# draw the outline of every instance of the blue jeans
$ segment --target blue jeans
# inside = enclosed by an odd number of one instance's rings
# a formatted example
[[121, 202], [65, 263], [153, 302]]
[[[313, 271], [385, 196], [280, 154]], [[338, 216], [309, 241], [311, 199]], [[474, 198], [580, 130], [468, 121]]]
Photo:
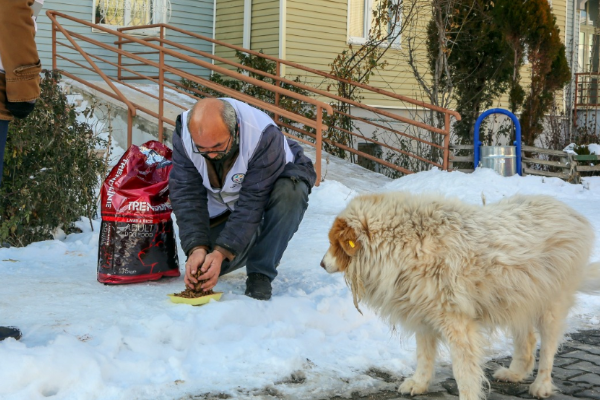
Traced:
[[0, 184], [1, 184], [3, 172], [3, 164], [4, 154], [7, 138], [8, 131], [9, 121], [4, 120], [0, 120]]
[[[230, 262], [226, 260], [222, 265], [220, 276], [241, 268], [245, 265], [248, 273], [259, 273], [267, 276], [272, 281], [277, 275], [276, 269], [289, 242], [297, 230], [308, 205], [308, 187], [303, 181], [286, 178], [281, 178], [276, 181], [265, 210], [261, 224], [247, 247]], [[219, 235], [225, 226], [226, 222], [210, 228], [210, 240], [213, 247]]]

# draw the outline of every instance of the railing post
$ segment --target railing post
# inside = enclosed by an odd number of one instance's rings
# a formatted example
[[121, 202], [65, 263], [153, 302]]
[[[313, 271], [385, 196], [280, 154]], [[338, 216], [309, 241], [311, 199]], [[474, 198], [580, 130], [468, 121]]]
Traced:
[[[121, 82], [122, 80], [122, 72], [121, 68], [122, 62], [122, 56], [119, 50], [117, 57], [118, 58], [117, 67], [117, 80]], [[118, 49], [121, 50], [122, 50], [122, 46], [121, 42], [122, 38], [119, 38], [118, 43]]]
[[131, 109], [128, 109], [128, 115], [127, 134], [127, 148], [129, 149], [132, 144], [132, 132], [133, 118], [132, 114]]
[[55, 70], [57, 69], [57, 47], [56, 49], [57, 43], [56, 33], [57, 29], [56, 25], [53, 21], [52, 26], [52, 69]]
[[[276, 76], [280, 78], [280, 70], [281, 66], [279, 61], [276, 61]], [[275, 107], [279, 107], [280, 96], [278, 92], [276, 92], [275, 95]], [[279, 125], [279, 114], [275, 113], [273, 118], [275, 123]], [[279, 87], [280, 86], [280, 82], [281, 81], [277, 80], [275, 82], [275, 86]]]
[[[46, 14], [66, 38], [71, 44], [91, 66], [96, 73], [102, 77], [102, 78], [113, 91], [121, 101], [127, 105], [128, 111], [132, 116], [136, 116], [136, 110], [134, 106], [111, 81], [115, 79], [109, 78], [94, 62], [92, 59], [71, 36], [56, 20], [56, 15], [63, 17], [69, 18], [68, 16], [49, 9]], [[72, 19], [78, 22], [83, 22], [83, 21], [76, 19]]]
[[317, 106], [317, 110], [316, 133], [316, 160], [315, 164], [316, 174], [317, 175], [316, 180], [315, 186], [319, 186], [321, 181], [321, 167], [322, 145], [322, 114], [323, 110], [321, 106]]
[[450, 114], [446, 112], [444, 115], [445, 115], [445, 130], [444, 145], [443, 166], [443, 170], [449, 171], [449, 158], [450, 136]]
[[158, 138], [161, 143], [163, 142], [163, 129], [164, 107], [164, 55], [163, 48], [164, 30], [164, 26], [160, 26], [160, 46], [161, 48], [159, 52], [159, 109], [158, 134]]
[[576, 127], [577, 125], [577, 107], [578, 103], [579, 87], [579, 74], [575, 73], [575, 92], [574, 99], [573, 120], [573, 126]]

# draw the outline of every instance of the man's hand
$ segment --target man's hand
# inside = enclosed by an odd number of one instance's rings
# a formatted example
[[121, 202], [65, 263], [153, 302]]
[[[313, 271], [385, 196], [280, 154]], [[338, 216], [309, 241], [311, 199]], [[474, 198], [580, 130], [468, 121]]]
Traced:
[[197, 272], [198, 268], [203, 264], [207, 255], [207, 251], [203, 248], [198, 248], [190, 254], [185, 266], [185, 274], [184, 281], [186, 286], [194, 290], [198, 281], [194, 276]]
[[199, 280], [206, 280], [201, 287], [203, 291], [207, 291], [212, 289], [216, 285], [220, 274], [221, 268], [222, 263], [225, 257], [221, 252], [215, 250], [206, 256], [203, 264], [201, 268], [201, 275], [199, 276]]

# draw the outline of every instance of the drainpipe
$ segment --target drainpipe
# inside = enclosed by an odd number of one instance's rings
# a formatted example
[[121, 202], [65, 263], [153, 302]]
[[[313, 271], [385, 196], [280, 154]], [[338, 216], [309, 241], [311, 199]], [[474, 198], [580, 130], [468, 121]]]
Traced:
[[[280, 0], [279, 27], [279, 54], [278, 58], [285, 60], [286, 58], [286, 14], [287, 0]], [[281, 64], [280, 76], [285, 76], [285, 70], [286, 66]]]
[[243, 37], [243, 42], [242, 47], [247, 48], [245, 49], [250, 49], [251, 45], [252, 11], [252, 0], [244, 0], [244, 14]]
[[[214, 40], [218, 39], [216, 38], [216, 34], [217, 6], [217, 0], [213, 0], [213, 18], [212, 35], [212, 39]], [[215, 53], [215, 43], [212, 43], [212, 54], [214, 57]], [[215, 64], [215, 60], [213, 58], [211, 61], [213, 65]]]
[[572, 75], [568, 93], [569, 97], [569, 107], [570, 105], [568, 124], [568, 132], [569, 141], [571, 141], [574, 115], [573, 114], [575, 109], [574, 104], [576, 100], [576, 87], [574, 87], [574, 76], [577, 71], [578, 47], [579, 34], [577, 13], [579, 0], [572, 0], [571, 27], [571, 61], [570, 63]]

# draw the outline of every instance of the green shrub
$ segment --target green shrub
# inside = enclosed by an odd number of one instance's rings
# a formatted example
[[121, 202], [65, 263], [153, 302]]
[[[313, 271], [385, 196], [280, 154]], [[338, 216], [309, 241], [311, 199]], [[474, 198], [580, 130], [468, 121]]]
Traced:
[[4, 170], [0, 190], [0, 241], [15, 246], [23, 246], [35, 241], [51, 239], [53, 231], [59, 226], [67, 232], [81, 216], [93, 217], [96, 210], [97, 189], [102, 176], [107, 172], [104, 161], [95, 155], [94, 149], [103, 142], [94, 133], [88, 124], [76, 121], [77, 114], [72, 106], [68, 104], [66, 96], [58, 84], [61, 75], [55, 71], [45, 71], [41, 83], [41, 96], [38, 100], [34, 111], [24, 120], [15, 120], [9, 124], [9, 132], [4, 161]]

